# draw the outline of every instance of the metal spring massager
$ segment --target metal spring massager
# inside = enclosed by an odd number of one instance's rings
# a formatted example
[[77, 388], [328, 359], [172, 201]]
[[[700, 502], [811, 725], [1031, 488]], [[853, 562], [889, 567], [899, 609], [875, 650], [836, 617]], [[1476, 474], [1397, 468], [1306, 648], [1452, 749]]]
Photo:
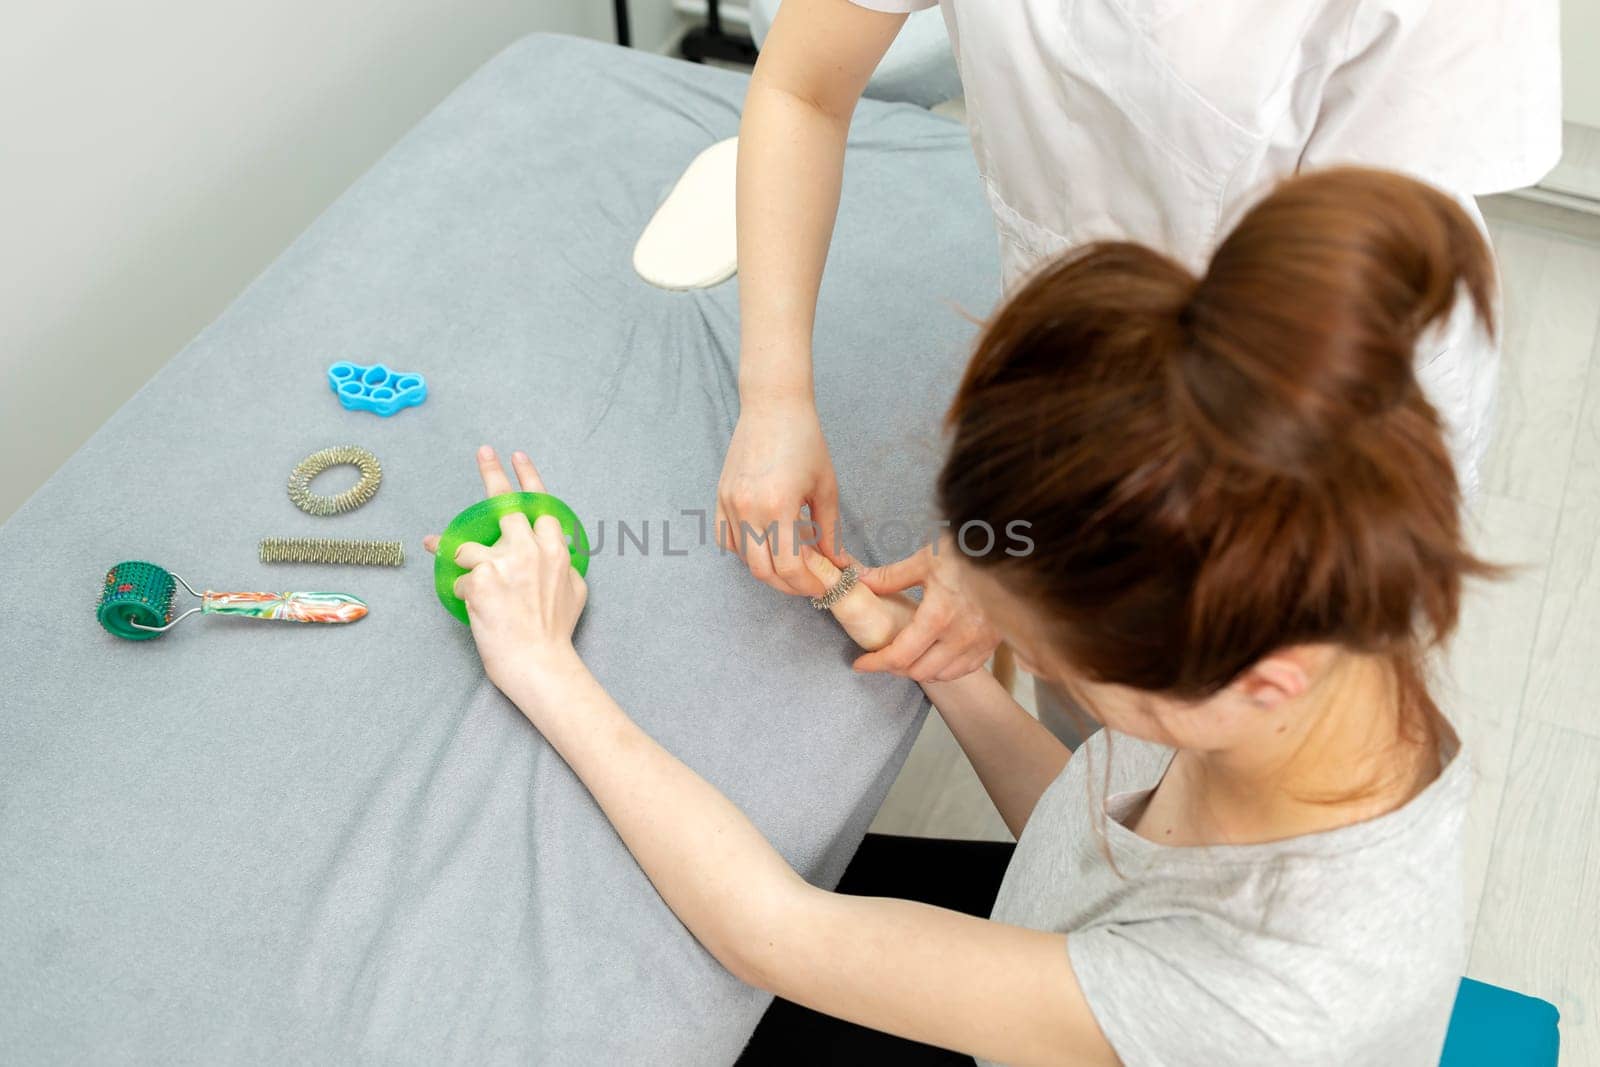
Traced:
[[[288, 496], [297, 507], [314, 516], [327, 517], [353, 511], [370, 501], [381, 485], [382, 469], [377, 457], [367, 449], [352, 445], [343, 445], [322, 449], [304, 458], [292, 471], [287, 483]], [[311, 492], [310, 485], [317, 476], [332, 467], [342, 465], [355, 466], [361, 474], [356, 485], [334, 497]]]
[[289, 537], [285, 538], [261, 538], [258, 547], [258, 558], [263, 563], [323, 564], [400, 567], [404, 561], [404, 544], [399, 541]]

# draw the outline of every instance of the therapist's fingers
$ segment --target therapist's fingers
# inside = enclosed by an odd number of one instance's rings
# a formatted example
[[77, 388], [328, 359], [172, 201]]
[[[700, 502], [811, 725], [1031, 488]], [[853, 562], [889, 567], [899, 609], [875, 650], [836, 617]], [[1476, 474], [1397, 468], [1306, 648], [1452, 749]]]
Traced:
[[756, 579], [781, 592], [792, 595], [798, 592], [778, 571], [773, 550], [778, 524], [772, 522], [760, 523], [750, 518], [751, 513], [740, 511], [736, 501], [733, 507], [723, 506], [729, 523], [727, 535], [733, 552], [741, 557], [751, 573]]
[[424, 536], [422, 543], [425, 550], [430, 553], [436, 553], [440, 540], [440, 535], [434, 534]]
[[736, 479], [731, 484], [726, 473], [718, 489], [718, 540], [725, 550], [741, 558], [754, 577], [777, 590], [791, 595], [798, 592], [789, 581], [779, 575], [772, 543], [777, 524], [772, 517], [783, 512], [798, 512], [798, 497], [791, 503], [785, 502], [786, 491], [772, 485], [755, 486], [746, 479]]
[[756, 579], [787, 593], [787, 585], [777, 578], [770, 551], [764, 541], [758, 541], [754, 536], [748, 535], [743, 522], [736, 522], [733, 536], [747, 567]]
[[737, 556], [756, 579], [770, 585], [772, 575], [770, 555], [759, 552], [751, 552], [749, 543], [741, 534], [741, 529], [737, 514], [726, 507], [719, 497], [716, 512], [714, 535], [720, 551]]
[[[800, 500], [786, 501], [781, 493], [763, 492], [746, 488], [734, 491], [719, 488], [717, 507], [717, 535], [720, 546], [741, 558], [754, 577], [778, 591], [791, 595], [798, 595], [811, 590], [814, 581], [796, 555], [793, 559], [783, 559], [785, 551], [793, 555], [793, 534], [784, 540], [784, 523], [791, 525], [800, 508]], [[778, 519], [783, 514], [789, 515], [788, 519]]]
[[764, 543], [758, 543], [751, 537], [751, 552], [759, 554], [766, 572], [765, 583], [788, 595], [815, 595], [811, 590], [814, 582], [794, 550], [792, 531], [786, 538], [783, 522], [769, 522], [760, 529], [766, 536]]
[[827, 591], [807, 567], [801, 556], [800, 538], [796, 536], [797, 532], [806, 528], [806, 522], [797, 518], [785, 524], [779, 524], [778, 535], [772, 539], [771, 553], [775, 570], [779, 579], [797, 595], [817, 596]]
[[817, 548], [838, 566], [846, 566], [855, 561], [842, 546], [838, 482], [831, 480], [820, 486], [808, 502], [812, 521], [818, 525], [818, 535]]
[[524, 451], [514, 451], [512, 458], [513, 468], [522, 491], [543, 493], [547, 491], [539, 472], [529, 456]]

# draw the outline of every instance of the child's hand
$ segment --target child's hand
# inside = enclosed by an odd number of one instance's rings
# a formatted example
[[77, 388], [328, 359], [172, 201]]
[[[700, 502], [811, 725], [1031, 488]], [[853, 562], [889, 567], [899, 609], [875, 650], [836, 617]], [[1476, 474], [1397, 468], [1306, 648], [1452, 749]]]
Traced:
[[[475, 543], [462, 544], [455, 561], [470, 572], [456, 582], [455, 593], [466, 603], [472, 632], [488, 677], [504, 690], [517, 668], [548, 661], [548, 657], [572, 652], [572, 633], [586, 603], [587, 585], [574, 568], [561, 524], [553, 516], [543, 516], [533, 525], [520, 513], [501, 518], [502, 537], [491, 547]], [[476, 455], [487, 496], [494, 496], [514, 490], [493, 450], [485, 445]], [[522, 491], [545, 492], [544, 484], [530, 459], [522, 451], [513, 454], [513, 465]], [[423, 541], [430, 553], [437, 550], [439, 536], [433, 534]]]
[[[903, 595], [881, 597], [859, 582], [845, 596], [832, 606], [832, 614], [849, 635], [864, 649], [870, 652], [887, 646], [914, 617], [915, 603]], [[827, 557], [808, 548], [802, 548], [802, 554], [808, 568], [823, 584], [824, 589], [833, 588], [842, 573]]]

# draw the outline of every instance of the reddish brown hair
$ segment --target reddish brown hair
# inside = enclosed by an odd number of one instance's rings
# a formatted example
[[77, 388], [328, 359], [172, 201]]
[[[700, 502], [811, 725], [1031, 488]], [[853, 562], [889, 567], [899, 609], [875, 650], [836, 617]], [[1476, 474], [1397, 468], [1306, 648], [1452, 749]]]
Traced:
[[939, 481], [940, 506], [955, 528], [978, 520], [997, 530], [1018, 519], [1031, 522], [1032, 554], [1015, 558], [998, 549], [974, 558], [1060, 624], [1055, 643], [1073, 665], [1095, 679], [1192, 700], [1212, 695], [1273, 650], [1309, 642], [1393, 655], [1402, 681], [1419, 679], [1420, 653], [1454, 628], [1463, 577], [1488, 570], [1463, 545], [1457, 482], [1438, 415], [1420, 390], [1413, 366], [1418, 341], [1430, 326], [1445, 320], [1462, 288], [1491, 330], [1493, 271], [1475, 223], [1444, 194], [1400, 175], [1342, 168], [1290, 179], [1254, 208], [1222, 243], [1201, 279], [1159, 253], [1128, 242], [1091, 245], [1044, 268], [987, 323], [948, 418], [954, 441]]

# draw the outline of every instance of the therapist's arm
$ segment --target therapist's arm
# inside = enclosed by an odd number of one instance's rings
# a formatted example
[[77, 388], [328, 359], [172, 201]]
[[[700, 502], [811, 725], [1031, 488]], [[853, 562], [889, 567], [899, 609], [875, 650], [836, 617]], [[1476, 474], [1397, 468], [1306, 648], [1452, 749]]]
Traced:
[[[822, 1012], [918, 1040], [1008, 1063], [1116, 1063], [1074, 976], [1063, 935], [1009, 926], [911, 902], [833, 894], [807, 884], [732, 803], [635, 725], [592, 676], [573, 649], [571, 636], [588, 591], [573, 569], [560, 525], [548, 515], [532, 527], [520, 515], [505, 517], [497, 544], [463, 546], [456, 559], [471, 571], [457, 582], [487, 674], [557, 750], [589, 790], [662, 898], [699, 941], [737, 977]], [[477, 457], [489, 495], [511, 490], [497, 458], [485, 448]], [[523, 490], [544, 491], [529, 459], [518, 453], [513, 462]]]
[[[822, 550], [835, 558], [839, 487], [814, 401], [811, 346], [818, 291], [838, 208], [848, 124], [864, 87], [906, 17], [867, 10], [847, 0], [787, 0], [780, 6], [751, 78], [740, 125], [737, 188], [740, 331], [739, 384], [741, 411], [719, 481], [717, 507], [719, 538], [743, 559], [755, 577], [788, 594], [820, 593], [795, 552], [794, 524], [805, 504], [820, 528]], [[766, 542], [740, 536], [744, 528], [762, 532], [775, 523], [776, 538]]]
[[[1029, 714], [987, 670], [977, 670], [951, 682], [926, 682], [922, 687], [967, 756], [989, 796], [1012, 834], [1019, 837], [1041, 795], [1066, 766], [1072, 752], [1033, 716]], [[869, 652], [885, 646], [912, 621], [915, 605], [903, 596], [881, 596], [859, 583], [830, 609], [836, 620], [856, 642]], [[837, 583], [840, 572], [828, 559], [814, 553], [806, 553], [806, 564], [827, 588]]]
[[866, 10], [846, 0], [787, 0], [780, 6], [750, 80], [741, 121], [738, 160], [738, 245], [741, 325], [740, 392], [745, 402], [770, 396], [812, 399], [811, 342], [817, 296], [838, 207], [848, 125], [863, 89], [906, 17]]

